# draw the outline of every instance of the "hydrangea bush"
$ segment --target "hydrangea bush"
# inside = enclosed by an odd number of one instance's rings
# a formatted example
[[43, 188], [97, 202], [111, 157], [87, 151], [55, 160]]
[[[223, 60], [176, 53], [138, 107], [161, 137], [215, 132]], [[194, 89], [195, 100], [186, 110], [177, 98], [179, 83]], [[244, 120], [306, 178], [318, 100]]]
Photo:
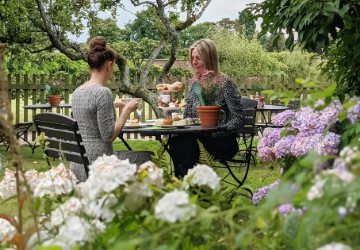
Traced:
[[[37, 215], [39, 223], [37, 227], [39, 231], [31, 236], [27, 244], [27, 248], [34, 248], [39, 245], [46, 246], [57, 246], [63, 249], [71, 249], [78, 247], [88, 249], [94, 246], [101, 246], [105, 249], [116, 240], [121, 241], [127, 239], [126, 235], [130, 233], [135, 238], [142, 237], [144, 233], [162, 236], [159, 242], [176, 246], [184, 243], [171, 240], [171, 233], [163, 229], [177, 224], [187, 229], [187, 223], [192, 224], [193, 230], [184, 233], [184, 240], [190, 232], [192, 237], [198, 237], [199, 244], [205, 243], [209, 245], [217, 239], [207, 239], [205, 235], [201, 230], [194, 234], [194, 231], [212, 225], [203, 222], [203, 218], [214, 220], [223, 217], [217, 214], [222, 210], [218, 207], [219, 203], [220, 179], [211, 167], [204, 165], [198, 165], [189, 171], [182, 182], [175, 178], [166, 183], [163, 175], [163, 171], [151, 162], [145, 163], [138, 167], [127, 160], [119, 160], [115, 155], [109, 156], [104, 155], [93, 162], [89, 168], [89, 177], [85, 182], [77, 183], [74, 175], [61, 164], [45, 172], [40, 173], [35, 170], [26, 171], [23, 179], [31, 191], [31, 195], [40, 202], [39, 197], [43, 200], [44, 211]], [[0, 184], [0, 195], [4, 200], [16, 195], [15, 173], [7, 168], [4, 177]], [[0, 224], [0, 240], [9, 244], [13, 241], [16, 230], [8, 221], [1, 219]], [[136, 241], [128, 244], [141, 245], [154, 239], [144, 237], [144, 243]], [[200, 206], [199, 202], [204, 200], [201, 196], [206, 197], [205, 205]], [[129, 229], [127, 223], [132, 225]], [[227, 228], [226, 224], [221, 226]], [[118, 228], [122, 228], [121, 233]]]
[[[298, 112], [288, 111], [278, 114], [274, 119], [274, 123], [285, 125], [284, 129], [267, 130], [264, 134], [264, 138], [259, 142], [259, 149], [262, 160], [268, 162], [279, 162], [289, 154], [293, 156], [295, 160], [290, 168], [282, 174], [281, 181], [259, 189], [254, 193], [253, 202], [260, 208], [252, 214], [246, 228], [239, 236], [240, 246], [244, 248], [249, 247], [260, 249], [268, 249], [273, 245], [277, 249], [358, 249], [360, 242], [357, 237], [360, 232], [358, 221], [360, 217], [360, 170], [360, 155], [359, 151], [360, 141], [360, 103], [358, 98], [353, 98], [341, 104], [338, 100], [331, 101], [329, 96], [326, 103], [323, 99], [315, 101], [313, 108], [305, 107]], [[254, 231], [260, 236], [254, 241]]]

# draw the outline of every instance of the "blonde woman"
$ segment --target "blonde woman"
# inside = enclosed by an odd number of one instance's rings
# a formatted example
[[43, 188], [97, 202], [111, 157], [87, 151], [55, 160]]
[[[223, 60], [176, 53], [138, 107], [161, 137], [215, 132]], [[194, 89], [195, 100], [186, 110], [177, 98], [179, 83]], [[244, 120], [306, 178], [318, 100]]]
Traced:
[[169, 143], [170, 147], [170, 152], [174, 163], [176, 176], [181, 177], [187, 174], [188, 169], [192, 168], [198, 162], [199, 156], [199, 148], [197, 140], [201, 141], [209, 153], [215, 156], [232, 157], [238, 152], [238, 146], [236, 138], [236, 131], [243, 126], [244, 114], [240, 100], [241, 96], [236, 86], [229, 77], [223, 74], [219, 70], [218, 55], [217, 50], [213, 41], [209, 39], [202, 39], [197, 41], [190, 47], [189, 54], [189, 59], [193, 69], [194, 74], [188, 89], [189, 89], [184, 115], [185, 118], [198, 118], [197, 109], [196, 107], [200, 105], [199, 97], [194, 92], [192, 86], [195, 82], [200, 84], [210, 73], [213, 84], [218, 84], [220, 89], [219, 94], [214, 98], [216, 103], [221, 106], [222, 111], [218, 122], [226, 128], [225, 132], [219, 132], [212, 135], [202, 136], [179, 136], [171, 138]]

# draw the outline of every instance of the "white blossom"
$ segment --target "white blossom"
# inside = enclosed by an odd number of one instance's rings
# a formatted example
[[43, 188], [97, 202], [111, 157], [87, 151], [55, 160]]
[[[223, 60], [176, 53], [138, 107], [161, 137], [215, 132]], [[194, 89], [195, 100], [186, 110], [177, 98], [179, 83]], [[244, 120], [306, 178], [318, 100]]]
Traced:
[[316, 249], [318, 250], [351, 250], [353, 249], [349, 246], [342, 243], [331, 243], [326, 245], [325, 245], [319, 248]]
[[8, 198], [16, 195], [16, 182], [15, 173], [7, 168], [5, 170], [5, 174], [0, 184], [0, 196], [3, 198], [1, 199], [6, 199]]
[[54, 167], [47, 171], [39, 174], [36, 186], [34, 188], [34, 197], [43, 197], [47, 195], [51, 196], [55, 196], [65, 194], [69, 194], [74, 188], [74, 183], [76, 183], [76, 179], [75, 175], [64, 166], [61, 162], [58, 167]]
[[115, 211], [114, 212], [113, 206], [117, 204], [118, 200], [113, 194], [107, 194], [96, 200], [82, 200], [83, 202], [83, 207], [84, 211], [86, 214], [95, 218], [103, 220], [107, 222], [111, 221], [115, 216], [116, 214], [121, 212], [119, 209]]
[[126, 208], [132, 211], [134, 211], [140, 208], [145, 202], [147, 197], [151, 197], [153, 193], [152, 192], [149, 187], [148, 184], [140, 182], [135, 182], [128, 186], [125, 191], [126, 193], [125, 204]]
[[344, 182], [348, 183], [352, 182], [355, 178], [355, 176], [350, 172], [346, 170], [334, 169], [330, 169], [323, 172], [325, 173], [323, 174], [334, 175]]
[[16, 230], [14, 226], [7, 220], [0, 218], [0, 242], [5, 242], [11, 240], [14, 236], [16, 232]]
[[83, 218], [81, 218], [77, 216], [70, 216], [66, 218], [65, 219], [64, 223], [65, 222], [59, 229], [59, 233], [55, 237], [53, 242], [66, 243], [63, 245], [67, 246], [65, 245], [72, 247], [76, 245], [78, 243], [90, 242], [95, 237], [95, 233], [90, 223]]
[[315, 184], [311, 187], [307, 194], [307, 199], [310, 201], [315, 199], [320, 198], [322, 197], [324, 192], [323, 191], [323, 187], [325, 184], [326, 180], [322, 179], [318, 176], [316, 176], [315, 180]]
[[215, 189], [219, 184], [220, 183], [220, 179], [212, 168], [206, 165], [199, 165], [201, 164], [197, 165], [193, 168], [188, 170], [187, 174], [184, 178], [185, 181], [191, 185], [189, 186], [207, 186], [211, 188], [211, 189]]
[[160, 219], [173, 223], [177, 221], [188, 220], [196, 215], [196, 205], [190, 203], [189, 196], [186, 192], [182, 191], [175, 190], [171, 192], [164, 195], [157, 203], [155, 207], [155, 218]]
[[146, 178], [143, 180], [142, 181], [148, 184], [154, 185], [154, 186], [158, 187], [162, 187], [164, 183], [163, 174], [163, 170], [162, 168], [158, 168], [153, 162], [149, 161], [144, 163], [139, 166], [139, 175], [145, 171], [147, 172]]
[[33, 169], [32, 169], [30, 170], [29, 170], [25, 172], [25, 176], [27, 183], [32, 191], [33, 190], [34, 190], [38, 183], [39, 176], [39, 172], [37, 170]]
[[120, 160], [114, 155], [108, 156], [104, 155], [97, 158], [89, 167], [89, 177], [85, 182], [81, 183], [77, 186], [78, 192], [84, 199], [93, 200], [102, 195], [102, 193], [109, 193], [121, 186], [128, 186], [127, 182], [135, 179], [136, 168], [136, 164], [130, 164], [129, 160]]
[[78, 215], [82, 209], [82, 205], [80, 200], [78, 198], [72, 197], [65, 202], [65, 203], [61, 205], [51, 212], [51, 218], [50, 218], [52, 227], [53, 226], [57, 226], [61, 225], [64, 221], [65, 218], [69, 216]]

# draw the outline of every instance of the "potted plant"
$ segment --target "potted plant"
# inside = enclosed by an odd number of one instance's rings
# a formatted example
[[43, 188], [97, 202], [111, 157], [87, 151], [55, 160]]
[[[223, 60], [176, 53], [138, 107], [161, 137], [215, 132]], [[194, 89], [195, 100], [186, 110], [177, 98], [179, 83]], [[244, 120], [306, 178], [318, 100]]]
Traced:
[[47, 85], [46, 83], [45, 89], [49, 102], [51, 106], [58, 107], [60, 103], [61, 99], [61, 95], [62, 91], [63, 82], [58, 80], [52, 80], [54, 81], [49, 81]]
[[214, 127], [218, 125], [218, 123], [221, 107], [218, 103], [218, 97], [222, 88], [223, 81], [220, 80], [220, 78], [216, 77], [214, 71], [205, 69], [198, 79], [191, 79], [194, 80], [192, 87], [194, 92], [199, 98], [201, 105], [197, 107], [198, 114], [201, 121], [202, 127]]

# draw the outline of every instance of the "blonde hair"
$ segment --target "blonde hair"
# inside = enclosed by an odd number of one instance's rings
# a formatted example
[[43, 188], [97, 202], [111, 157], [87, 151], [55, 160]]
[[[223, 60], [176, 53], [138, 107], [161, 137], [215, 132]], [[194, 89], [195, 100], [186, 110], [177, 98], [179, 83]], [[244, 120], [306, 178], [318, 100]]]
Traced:
[[201, 39], [197, 41], [190, 47], [189, 54], [190, 63], [193, 68], [192, 59], [191, 55], [194, 48], [195, 49], [196, 48], [200, 57], [204, 64], [206, 69], [211, 70], [213, 70], [217, 75], [219, 72], [218, 61], [218, 57], [217, 50], [213, 41], [209, 39]]

